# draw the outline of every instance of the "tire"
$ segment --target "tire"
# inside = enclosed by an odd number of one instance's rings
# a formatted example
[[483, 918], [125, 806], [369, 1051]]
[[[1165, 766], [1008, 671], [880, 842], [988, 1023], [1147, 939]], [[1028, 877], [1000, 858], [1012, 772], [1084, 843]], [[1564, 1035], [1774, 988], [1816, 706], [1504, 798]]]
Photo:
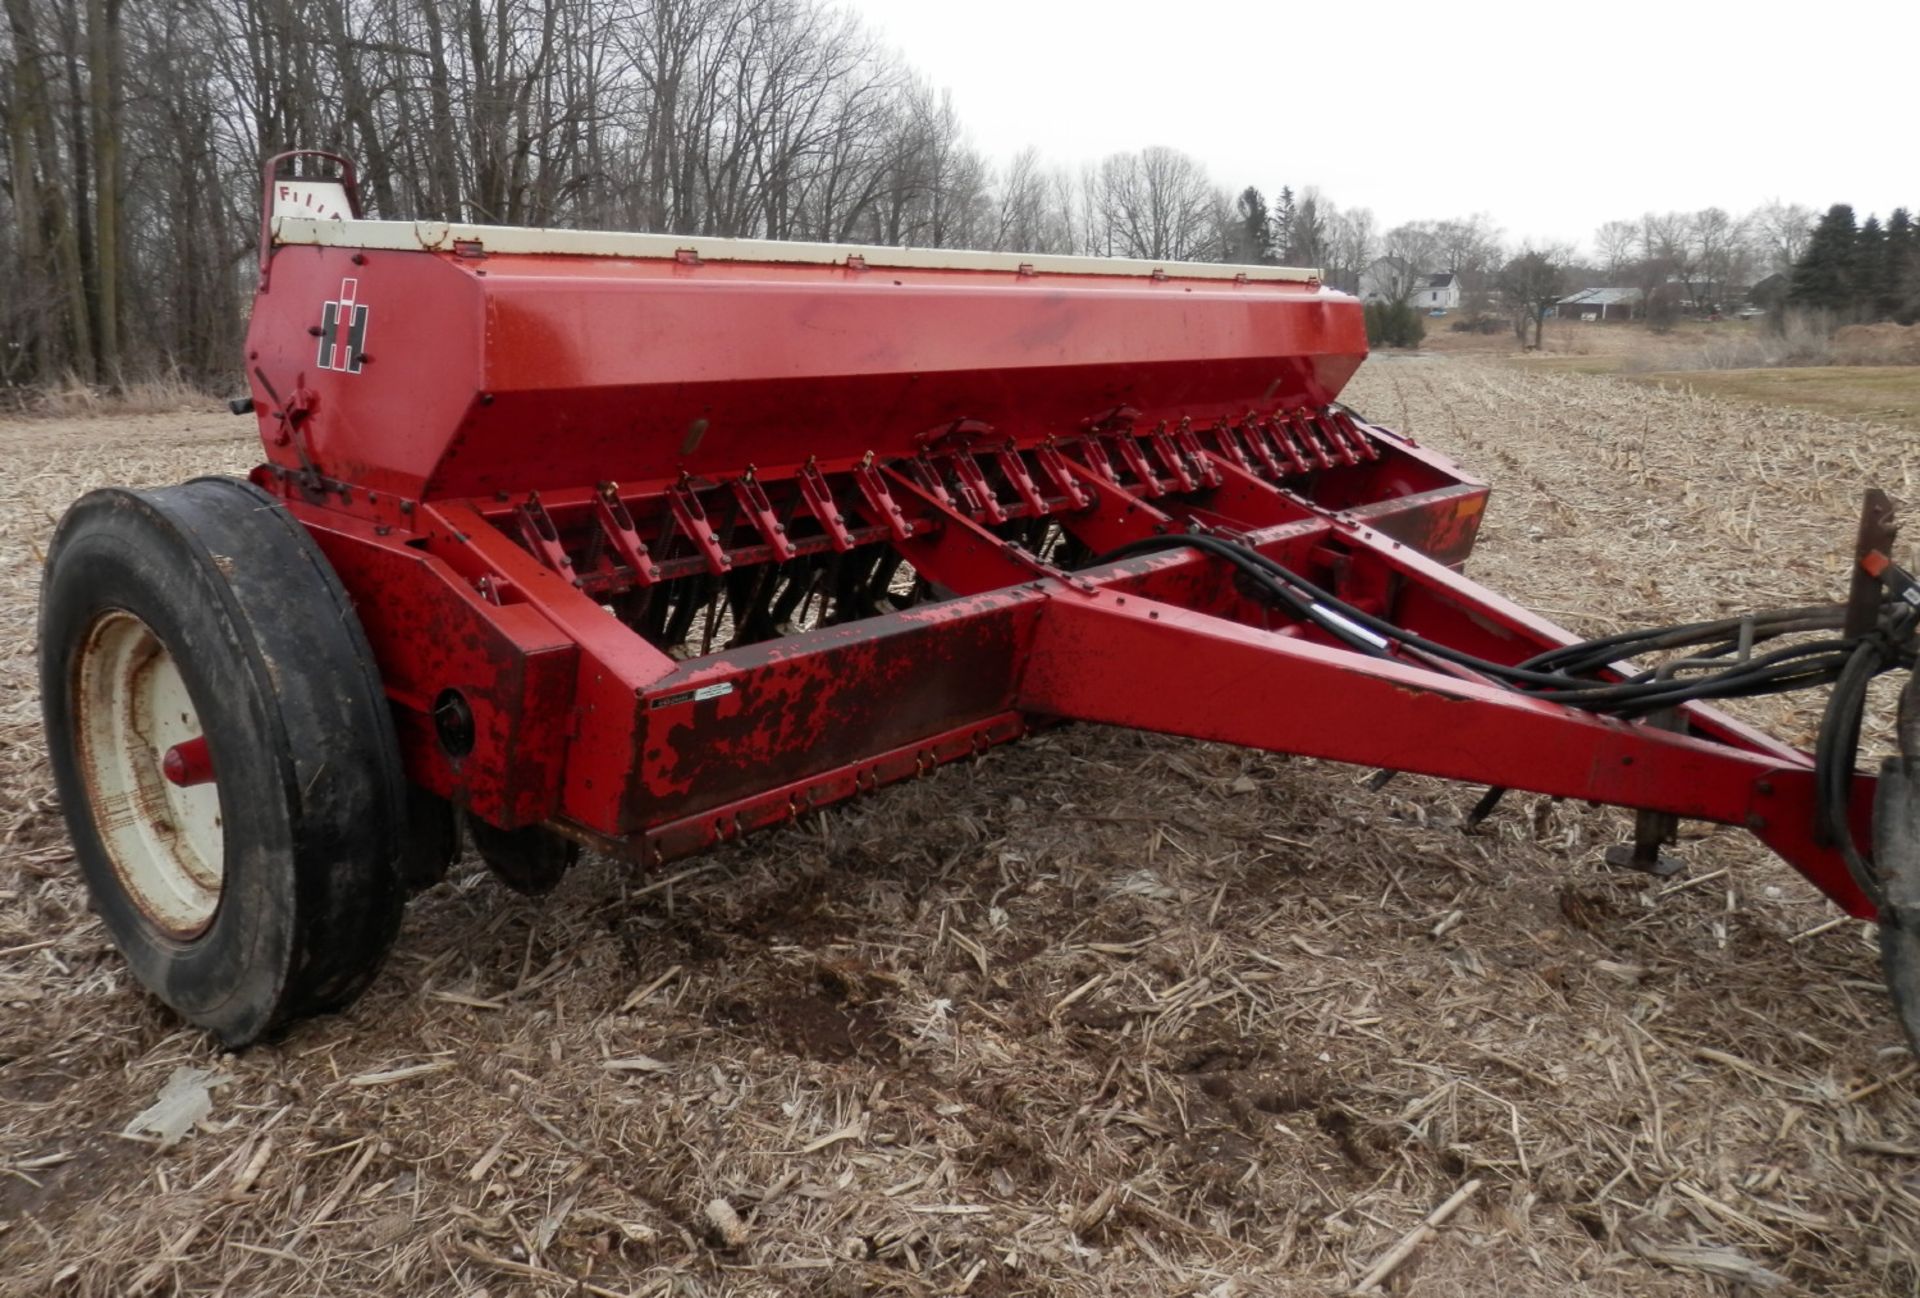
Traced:
[[270, 496], [245, 481], [205, 478], [158, 490], [100, 489], [75, 502], [57, 528], [45, 567], [40, 608], [42, 709], [57, 791], [94, 906], [140, 983], [187, 1020], [238, 1048], [298, 1019], [348, 1006], [373, 979], [396, 935], [405, 897], [398, 861], [406, 835], [407, 795], [393, 722], [370, 649], [346, 593], [307, 531]]
[[1910, 675], [1899, 700], [1896, 734], [1901, 755], [1882, 761], [1873, 812], [1873, 864], [1882, 896], [1878, 933], [1884, 977], [1893, 1006], [1914, 1055], [1920, 1058], [1920, 671]]

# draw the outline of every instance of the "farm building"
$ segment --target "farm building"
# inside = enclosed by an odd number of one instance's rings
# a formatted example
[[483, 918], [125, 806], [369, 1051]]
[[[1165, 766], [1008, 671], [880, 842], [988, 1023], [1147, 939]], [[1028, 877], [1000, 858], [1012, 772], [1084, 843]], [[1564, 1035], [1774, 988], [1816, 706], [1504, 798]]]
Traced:
[[1399, 296], [1405, 284], [1418, 278], [1401, 258], [1384, 256], [1376, 259], [1363, 269], [1359, 276], [1359, 295], [1364, 302], [1388, 301]]
[[1366, 267], [1359, 276], [1359, 296], [1366, 302], [1404, 300], [1418, 310], [1450, 310], [1461, 306], [1461, 292], [1458, 276], [1443, 272], [1421, 272], [1400, 258], [1384, 255]]
[[1423, 310], [1449, 310], [1458, 308], [1461, 302], [1461, 294], [1458, 276], [1451, 273], [1435, 273], [1425, 277], [1411, 299], [1411, 305]]
[[1633, 288], [1592, 287], [1563, 298], [1556, 304], [1558, 317], [1585, 320], [1597, 320], [1630, 319], [1642, 298], [1641, 290]]
[[1747, 290], [1746, 298], [1752, 305], [1768, 310], [1783, 302], [1791, 283], [1790, 275], [1774, 272], [1759, 280]]

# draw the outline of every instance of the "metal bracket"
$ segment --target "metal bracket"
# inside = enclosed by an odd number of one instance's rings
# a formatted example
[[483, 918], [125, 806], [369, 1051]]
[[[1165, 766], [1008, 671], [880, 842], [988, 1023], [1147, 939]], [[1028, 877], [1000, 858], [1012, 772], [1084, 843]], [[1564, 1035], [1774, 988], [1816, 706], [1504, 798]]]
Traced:
[[1159, 497], [1166, 494], [1167, 488], [1154, 473], [1132, 432], [1121, 432], [1112, 435], [1114, 446], [1121, 460], [1138, 481], [1141, 490], [1150, 497]]
[[1298, 474], [1309, 472], [1313, 467], [1304, 456], [1298, 439], [1295, 435], [1291, 422], [1285, 415], [1278, 415], [1262, 423], [1261, 431], [1270, 438], [1286, 459], [1291, 472]]
[[750, 467], [744, 474], [732, 481], [732, 491], [742, 512], [754, 526], [770, 549], [776, 562], [784, 562], [793, 557], [797, 551], [786, 534], [786, 528], [775, 515], [769, 500]]
[[636, 585], [649, 586], [660, 580], [660, 573], [639, 535], [628, 510], [618, 494], [617, 484], [609, 481], [598, 484], [594, 507], [597, 520], [620, 561], [630, 569]]
[[1360, 429], [1351, 414], [1331, 404], [1326, 411], [1326, 418], [1333, 423], [1357, 450], [1364, 459], [1377, 461], [1380, 457], [1380, 451], [1371, 438]]
[[970, 511], [977, 514], [991, 524], [997, 524], [1006, 520], [1007, 513], [993, 492], [982, 471], [970, 451], [958, 450], [951, 453], [949, 458], [964, 493], [971, 496]]
[[940, 472], [929, 456], [922, 454], [913, 458], [909, 463], [914, 478], [918, 480], [918, 485], [942, 507], [952, 509], [955, 503], [941, 478]]
[[1048, 513], [1048, 507], [1027, 469], [1019, 451], [1012, 442], [994, 452], [1003, 473], [1027, 507], [1031, 517], [1041, 517]]
[[1163, 427], [1148, 434], [1147, 440], [1164, 466], [1183, 491], [1190, 492], [1199, 489], [1199, 479], [1189, 467], [1180, 451]]
[[1258, 461], [1276, 483], [1285, 477], [1288, 470], [1281, 462], [1270, 439], [1263, 426], [1264, 421], [1250, 416], [1240, 426], [1240, 438]]
[[1189, 419], [1183, 418], [1172, 435], [1175, 445], [1185, 455], [1201, 485], [1209, 488], [1218, 487], [1223, 480], [1219, 469], [1207, 454], [1193, 430]]
[[834, 549], [843, 553], [854, 548], [855, 541], [834, 501], [830, 487], [820, 472], [815, 461], [810, 458], [801, 468], [797, 476], [804, 497], [809, 507], [827, 534]]
[[559, 539], [557, 527], [536, 492], [530, 492], [527, 500], [515, 510], [519, 533], [529, 549], [543, 565], [569, 580], [575, 580], [574, 567]]
[[1098, 436], [1088, 436], [1080, 440], [1081, 453], [1091, 471], [1106, 482], [1117, 487], [1119, 483], [1118, 476], [1104, 443]]
[[1285, 417], [1288, 430], [1311, 456], [1315, 466], [1321, 469], [1334, 468], [1335, 462], [1317, 434], [1318, 431], [1308, 417], [1309, 412], [1303, 410]]
[[1066, 499], [1070, 509], [1077, 511], [1089, 507], [1093, 502], [1074, 477], [1062, 452], [1051, 441], [1036, 446], [1033, 451], [1036, 461], [1051, 483]]
[[1875, 554], [1891, 556], [1898, 531], [1894, 506], [1884, 491], [1876, 487], [1866, 490], [1860, 518], [1846, 614], [1842, 634], [1849, 639], [1867, 635], [1877, 627], [1882, 599], [1882, 582], [1878, 573], [1872, 571], [1868, 557]]
[[712, 575], [723, 575], [732, 565], [687, 477], [683, 479], [668, 490], [668, 502], [675, 522], [700, 551]]
[[[1630, 844], [1618, 844], [1606, 850], [1604, 858], [1608, 865], [1643, 872], [1659, 878], [1671, 877], [1685, 869], [1685, 861], [1664, 852], [1662, 848], [1677, 837], [1679, 818], [1671, 813], [1641, 810], [1636, 812], [1634, 835]], [[1651, 714], [1644, 723], [1650, 728], [1678, 734], [1687, 733], [1686, 718], [1676, 709], [1670, 708]]]
[[[1244, 472], [1257, 475], [1257, 470], [1240, 438], [1230, 423], [1222, 419], [1211, 430], [1212, 438], [1218, 449], [1218, 453]], [[1213, 473], [1218, 476], [1217, 468]]]
[[914, 534], [914, 529], [888, 490], [878, 471], [874, 469], [870, 455], [852, 471], [855, 481], [872, 513], [887, 526], [895, 544], [902, 543]]

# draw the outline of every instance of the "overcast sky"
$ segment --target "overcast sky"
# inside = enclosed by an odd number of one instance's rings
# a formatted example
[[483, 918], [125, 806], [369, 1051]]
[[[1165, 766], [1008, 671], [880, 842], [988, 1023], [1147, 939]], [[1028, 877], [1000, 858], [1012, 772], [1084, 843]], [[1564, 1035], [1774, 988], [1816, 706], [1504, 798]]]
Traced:
[[1825, 5], [1760, 0], [1604, 0], [1583, 4], [1497, 0], [1334, 0], [1308, 4], [1252, 0], [1110, 0], [1057, 4], [1044, 0], [844, 0], [936, 85], [948, 87], [976, 145], [1000, 163], [1029, 143], [1072, 167], [1114, 151], [1165, 143], [1201, 158], [1217, 182], [1232, 189], [1318, 186], [1341, 206], [1371, 206], [1384, 228], [1408, 219], [1490, 212], [1511, 237], [1591, 243], [1592, 228], [1605, 219], [1718, 205], [1739, 213], [1775, 197], [1820, 208], [1849, 201], [1864, 213], [1920, 203], [1920, 0], [1861, 0]]

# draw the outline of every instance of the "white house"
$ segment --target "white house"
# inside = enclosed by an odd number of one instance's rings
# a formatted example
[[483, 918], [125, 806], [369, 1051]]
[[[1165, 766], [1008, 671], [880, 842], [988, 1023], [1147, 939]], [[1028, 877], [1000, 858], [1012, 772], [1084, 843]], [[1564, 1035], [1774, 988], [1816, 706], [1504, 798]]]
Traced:
[[1359, 278], [1359, 295], [1363, 301], [1370, 302], [1390, 300], [1397, 295], [1401, 287], [1411, 278], [1405, 262], [1398, 258], [1390, 256], [1384, 256], [1376, 259], [1361, 271]]
[[1418, 310], [1456, 310], [1461, 305], [1461, 292], [1457, 275], [1450, 273], [1435, 273], [1425, 277], [1410, 299], [1410, 304]]
[[1395, 300], [1404, 294], [1411, 307], [1421, 311], [1457, 309], [1461, 303], [1461, 293], [1457, 276], [1450, 273], [1419, 273], [1397, 257], [1387, 256], [1377, 259], [1363, 270], [1359, 278], [1359, 297], [1368, 302]]

